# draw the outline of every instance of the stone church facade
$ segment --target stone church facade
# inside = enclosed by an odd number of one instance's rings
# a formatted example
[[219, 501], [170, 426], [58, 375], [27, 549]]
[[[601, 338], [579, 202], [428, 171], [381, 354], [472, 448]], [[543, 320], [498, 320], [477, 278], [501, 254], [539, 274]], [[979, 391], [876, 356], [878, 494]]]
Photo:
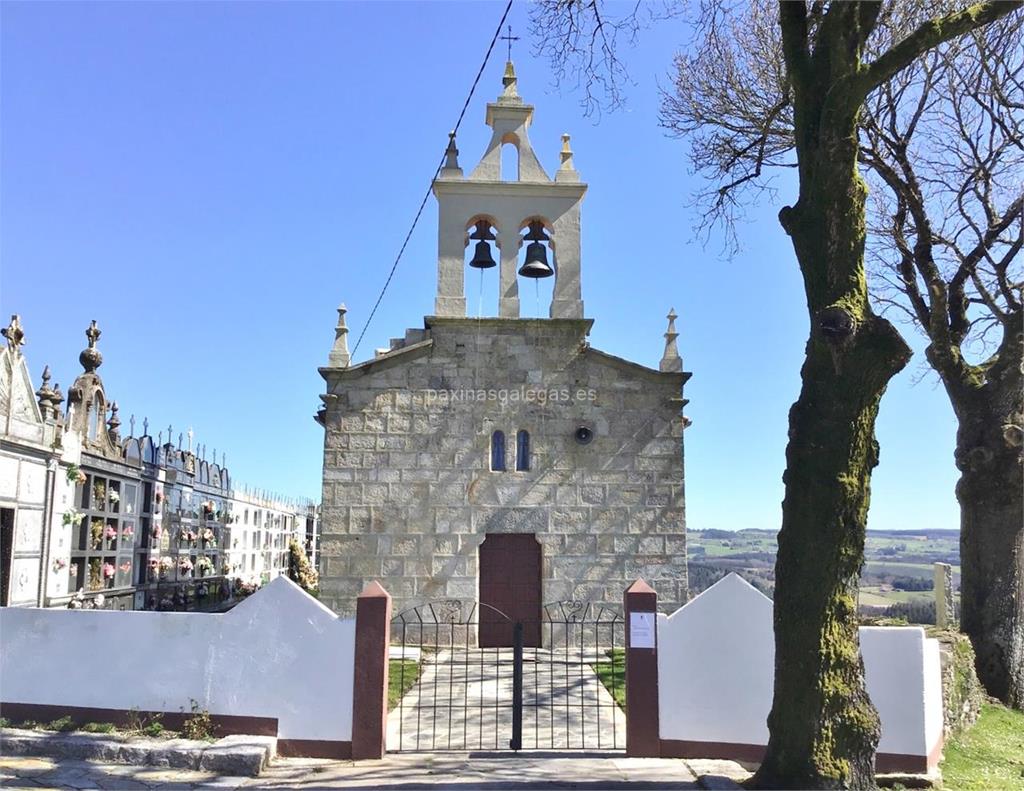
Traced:
[[[551, 180], [535, 156], [527, 134], [533, 110], [518, 95], [512, 63], [507, 65], [502, 96], [486, 109], [493, 137], [478, 167], [464, 177], [453, 137], [446, 164], [433, 185], [439, 204], [438, 288], [434, 314], [366, 362], [353, 364], [348, 353], [344, 306], [340, 308], [334, 348], [321, 372], [327, 387], [317, 419], [325, 428], [320, 598], [338, 612], [351, 612], [356, 594], [370, 581], [378, 578], [394, 597], [396, 611], [433, 600], [481, 601], [526, 621], [546, 603], [568, 600], [619, 603], [624, 589], [639, 576], [655, 587], [664, 610], [672, 611], [687, 599], [683, 439], [684, 373], [671, 314], [659, 371], [596, 350], [586, 341], [593, 321], [584, 317], [580, 273], [580, 208], [586, 188], [575, 170], [567, 136], [563, 136], [560, 168]], [[500, 253], [498, 317], [467, 318], [464, 285], [469, 266], [486, 265], [492, 243]], [[530, 266], [549, 256], [554, 260], [550, 319], [520, 318], [518, 288]], [[519, 178], [501, 178], [501, 146], [512, 144], [519, 150]]]

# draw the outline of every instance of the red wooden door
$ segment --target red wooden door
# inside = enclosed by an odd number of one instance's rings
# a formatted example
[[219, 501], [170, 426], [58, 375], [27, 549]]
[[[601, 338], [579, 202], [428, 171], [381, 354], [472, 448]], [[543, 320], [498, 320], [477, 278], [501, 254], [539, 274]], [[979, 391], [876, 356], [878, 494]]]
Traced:
[[[479, 609], [479, 647], [511, 647], [513, 638], [513, 624], [522, 622], [524, 647], [541, 647], [541, 547], [534, 534], [503, 534], [488, 534], [479, 549], [479, 585], [481, 605]], [[509, 621], [497, 614], [491, 607], [509, 617]]]

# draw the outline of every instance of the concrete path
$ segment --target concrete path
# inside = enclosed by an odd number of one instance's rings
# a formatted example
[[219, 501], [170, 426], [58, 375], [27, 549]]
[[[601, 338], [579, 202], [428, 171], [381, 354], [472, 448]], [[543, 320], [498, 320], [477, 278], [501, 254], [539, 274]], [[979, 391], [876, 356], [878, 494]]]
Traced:
[[422, 789], [466, 791], [473, 789], [526, 791], [533, 789], [655, 789], [740, 788], [727, 779], [742, 780], [750, 774], [733, 762], [625, 758], [620, 755], [580, 754], [548, 754], [535, 752], [491, 754], [461, 753], [392, 755], [383, 761], [353, 762], [306, 759], [278, 759], [258, 778], [218, 776], [206, 772], [28, 757], [0, 757], [0, 784], [5, 789], [152, 789], [156, 791], [175, 789], [349, 789], [366, 788], [403, 790]]
[[[456, 647], [424, 654], [420, 679], [388, 717], [388, 746], [390, 751], [507, 750], [512, 734], [513, 653], [511, 649], [480, 649]], [[603, 654], [575, 649], [546, 650], [524, 649], [522, 749], [561, 750], [621, 750], [625, 748], [625, 717], [591, 667], [596, 661], [609, 661]]]

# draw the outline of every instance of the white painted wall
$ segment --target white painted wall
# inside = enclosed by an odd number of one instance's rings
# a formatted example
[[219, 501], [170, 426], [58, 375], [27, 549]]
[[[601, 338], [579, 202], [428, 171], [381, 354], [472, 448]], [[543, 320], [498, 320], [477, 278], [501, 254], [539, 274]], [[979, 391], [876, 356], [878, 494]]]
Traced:
[[[732, 573], [668, 617], [660, 614], [658, 621], [659, 706], [661, 739], [765, 745], [769, 736], [766, 721], [773, 695], [774, 644], [771, 600]], [[927, 638], [921, 627], [861, 627], [860, 634], [868, 692], [879, 713], [882, 729], [878, 752], [926, 756], [940, 743], [942, 731], [941, 677], [938, 642]]]
[[0, 699], [11, 702], [157, 711], [188, 711], [191, 698], [214, 714], [277, 717], [279, 738], [351, 741], [355, 619], [342, 619], [282, 576], [224, 614], [0, 608]]
[[731, 574], [668, 616], [658, 615], [659, 712], [662, 739], [747, 744], [767, 744], [768, 732], [765, 721], [772, 700], [774, 657], [772, 602], [737, 575]]
[[924, 696], [925, 746], [931, 750], [942, 744], [943, 737], [944, 721], [941, 658], [939, 641], [931, 638], [924, 640], [924, 650], [923, 655], [924, 671], [923, 676]]

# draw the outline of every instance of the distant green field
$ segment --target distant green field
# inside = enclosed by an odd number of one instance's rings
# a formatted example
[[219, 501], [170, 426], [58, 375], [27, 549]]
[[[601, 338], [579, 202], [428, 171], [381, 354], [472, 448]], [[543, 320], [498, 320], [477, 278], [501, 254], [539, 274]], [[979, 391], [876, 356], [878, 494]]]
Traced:
[[[928, 534], [896, 534], [892, 532], [880, 533], [868, 531], [865, 550], [866, 561], [872, 571], [901, 575], [931, 576], [933, 562], [956, 560], [959, 552], [959, 534], [955, 531], [932, 531]], [[775, 535], [772, 531], [742, 530], [737, 532], [715, 531], [689, 531], [688, 537], [691, 559], [703, 557], [727, 557], [737, 555], [760, 555], [773, 558], [777, 548]], [[959, 574], [959, 564], [954, 564], [954, 574]]]
[[928, 601], [932, 600], [934, 596], [933, 591], [916, 591], [882, 590], [877, 586], [861, 586], [860, 591], [860, 604], [869, 604], [887, 605], [895, 602]]
[[721, 541], [710, 540], [705, 542], [702, 542], [698, 545], [704, 547], [705, 551], [705, 556], [712, 557], [721, 557], [736, 554], [740, 549], [727, 546], [725, 542]]
[[869, 589], [861, 588], [859, 592], [859, 596], [858, 600], [860, 605], [883, 606], [888, 606], [894, 603], [893, 600], [887, 598], [882, 594], [871, 592]]
[[[881, 531], [869, 530], [867, 534], [862, 582], [859, 598], [860, 604], [884, 607], [899, 603], [927, 602], [933, 599], [933, 591], [906, 591], [893, 588], [906, 586], [906, 578], [932, 580], [934, 572], [934, 563], [956, 561], [959, 556], [959, 532], [949, 530], [922, 530], [917, 532]], [[697, 593], [728, 571], [737, 571], [749, 580], [756, 579], [770, 592], [774, 577], [773, 571], [777, 546], [775, 531], [743, 530], [731, 532], [717, 531], [689, 531], [688, 536], [689, 560], [691, 564], [691, 586]], [[960, 565], [953, 562], [954, 584], [959, 583]], [[699, 565], [716, 571], [695, 573]]]

